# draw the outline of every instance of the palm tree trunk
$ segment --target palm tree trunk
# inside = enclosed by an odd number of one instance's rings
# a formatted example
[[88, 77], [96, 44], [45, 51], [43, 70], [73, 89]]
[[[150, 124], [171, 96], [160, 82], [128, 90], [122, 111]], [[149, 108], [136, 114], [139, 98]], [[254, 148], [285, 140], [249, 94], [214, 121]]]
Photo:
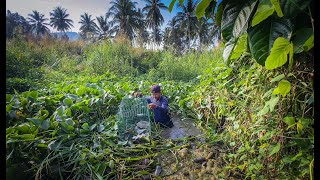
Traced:
[[191, 29], [190, 22], [190, 17], [188, 14], [188, 36], [189, 40], [188, 45], [188, 53], [190, 53], [190, 52], [191, 46], [190, 48], [191, 44], [191, 31], [190, 33]]
[[154, 35], [153, 40], [153, 51], [155, 51], [156, 37], [156, 29], [154, 24], [153, 27], [153, 31]]
[[201, 54], [202, 51], [201, 38], [200, 34], [198, 35], [199, 37], [199, 51]]

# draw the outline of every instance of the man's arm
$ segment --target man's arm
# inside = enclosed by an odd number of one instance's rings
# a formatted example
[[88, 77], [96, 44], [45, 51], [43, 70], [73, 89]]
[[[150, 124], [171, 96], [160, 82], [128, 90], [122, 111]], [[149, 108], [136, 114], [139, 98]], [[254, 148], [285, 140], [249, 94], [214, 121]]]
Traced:
[[168, 100], [166, 98], [162, 97], [162, 101], [161, 106], [156, 106], [156, 110], [157, 109], [161, 111], [166, 113], [167, 111], [168, 113]]

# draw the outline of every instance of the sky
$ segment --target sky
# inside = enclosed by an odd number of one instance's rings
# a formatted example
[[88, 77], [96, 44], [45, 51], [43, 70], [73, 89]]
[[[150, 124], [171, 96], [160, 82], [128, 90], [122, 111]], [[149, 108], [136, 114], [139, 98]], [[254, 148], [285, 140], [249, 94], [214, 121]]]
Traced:
[[[63, 8], [67, 9], [67, 13], [69, 14], [69, 19], [73, 20], [73, 28], [70, 30], [74, 32], [79, 32], [80, 24], [78, 23], [80, 20], [80, 16], [86, 12], [90, 15], [95, 19], [98, 16], [105, 15], [105, 14], [111, 6], [110, 2], [113, 0], [6, 0], [6, 10], [10, 10], [13, 14], [16, 12], [26, 18], [28, 17], [28, 14], [32, 13], [33, 10], [37, 10], [39, 13], [44, 14], [45, 18], [50, 19], [50, 13], [55, 7], [60, 6]], [[163, 29], [176, 13], [178, 9], [174, 8], [171, 14], [168, 10], [161, 10], [163, 16], [165, 21], [161, 29]], [[138, 3], [136, 8], [143, 8], [146, 4], [144, 0], [132, 0]], [[160, 0], [168, 7], [171, 1], [172, 0]], [[48, 27], [53, 32], [57, 32], [52, 27]]]

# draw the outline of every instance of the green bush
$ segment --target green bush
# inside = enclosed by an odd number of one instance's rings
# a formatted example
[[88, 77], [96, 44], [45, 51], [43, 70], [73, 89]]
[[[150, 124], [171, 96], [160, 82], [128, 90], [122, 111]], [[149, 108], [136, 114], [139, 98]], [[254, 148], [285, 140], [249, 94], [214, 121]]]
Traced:
[[160, 78], [164, 80], [170, 80], [183, 81], [187, 82], [193, 80], [198, 76], [211, 64], [214, 66], [217, 63], [223, 62], [221, 55], [221, 50], [213, 50], [215, 51], [203, 52], [201, 55], [199, 52], [195, 52], [185, 55], [178, 57], [171, 53], [164, 52], [162, 56], [163, 60], [159, 64], [157, 68], [153, 68], [153, 69], [149, 71], [149, 78]]

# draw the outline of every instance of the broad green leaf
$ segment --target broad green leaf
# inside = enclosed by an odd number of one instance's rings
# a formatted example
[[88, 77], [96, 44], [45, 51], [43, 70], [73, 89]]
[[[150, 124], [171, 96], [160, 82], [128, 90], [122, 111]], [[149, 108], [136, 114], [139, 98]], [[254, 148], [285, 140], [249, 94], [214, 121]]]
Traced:
[[110, 160], [109, 163], [109, 167], [112, 169], [114, 169], [114, 160]]
[[65, 98], [63, 101], [64, 104], [70, 107], [73, 103], [73, 100], [70, 98]]
[[241, 0], [239, 1], [233, 1], [229, 3], [226, 4], [223, 11], [221, 25], [221, 29], [222, 35], [225, 41], [231, 41], [229, 40], [234, 39], [234, 43], [236, 43], [237, 42], [239, 37], [245, 32], [248, 26], [248, 23], [250, 16], [253, 12], [254, 7], [256, 3], [256, 1], [250, 0]]
[[270, 81], [272, 82], [276, 82], [282, 80], [285, 76], [286, 75], [282, 74], [280, 75], [279, 75], [275, 77]]
[[304, 43], [303, 48], [305, 52], [306, 50], [306, 52], [310, 50], [310, 49], [314, 47], [314, 36], [312, 33], [312, 36]]
[[6, 94], [6, 103], [8, 103], [12, 101], [13, 97], [14, 96], [10, 94]]
[[292, 157], [293, 156], [286, 156], [281, 160], [285, 163], [288, 163], [289, 164], [293, 162]]
[[184, 1], [185, 0], [179, 0], [179, 4], [182, 5], [183, 5]]
[[35, 135], [33, 134], [24, 134], [20, 135], [16, 135], [11, 137], [19, 139], [24, 140], [34, 140], [35, 139]]
[[66, 122], [68, 126], [74, 126], [75, 122], [71, 119], [73, 118], [70, 118], [66, 119]]
[[177, 0], [172, 0], [168, 8], [169, 12], [171, 13], [173, 8], [176, 1]]
[[49, 114], [48, 110], [41, 110], [40, 109], [39, 114], [41, 117], [41, 118], [45, 118], [49, 116]]
[[260, 110], [257, 115], [259, 116], [267, 114], [269, 112], [269, 108], [268, 104], [266, 104], [263, 109]]
[[62, 116], [64, 114], [65, 108], [64, 106], [61, 106], [56, 109], [56, 113], [60, 116]]
[[76, 94], [79, 96], [81, 96], [87, 92], [87, 88], [85, 86], [81, 86], [77, 89]]
[[290, 92], [291, 86], [290, 82], [286, 80], [283, 80], [279, 82], [278, 86], [273, 92], [273, 94], [282, 94], [280, 95], [285, 96]]
[[297, 129], [299, 134], [303, 133], [302, 132], [302, 130], [307, 128], [309, 124], [309, 119], [305, 118], [300, 118], [297, 123]]
[[283, 65], [287, 62], [288, 58], [288, 54], [290, 53], [290, 57], [293, 52], [293, 45], [286, 39], [282, 37], [278, 37], [274, 42], [274, 44], [271, 50], [271, 52], [269, 56], [267, 58], [265, 64], [266, 69], [270, 70], [273, 69], [274, 69]]
[[89, 113], [90, 112], [90, 108], [87, 106], [83, 106], [82, 109], [85, 113]]
[[196, 12], [196, 17], [199, 19], [204, 15], [206, 8], [210, 5], [211, 1], [214, 1], [212, 0], [203, 0], [197, 5], [196, 10], [195, 14]]
[[223, 13], [224, 8], [224, 4], [223, 2], [225, 1], [222, 1], [218, 6], [217, 11], [215, 15], [215, 20], [218, 27], [221, 28], [222, 15]]
[[275, 10], [273, 5], [271, 4], [270, 0], [262, 0], [259, 4], [257, 9], [254, 15], [252, 20], [252, 24], [250, 25], [254, 26], [258, 24], [273, 14], [274, 10]]
[[79, 105], [78, 105], [75, 104], [70, 107], [75, 110], [80, 110], [81, 109]]
[[275, 96], [271, 98], [272, 99], [268, 101], [269, 106], [269, 110], [271, 110], [268, 112], [273, 112], [274, 108], [277, 104], [279, 100], [279, 97], [277, 96]]
[[15, 132], [16, 128], [17, 127], [13, 128], [15, 127], [10, 127], [6, 129], [6, 135], [10, 134]]
[[292, 18], [298, 15], [310, 4], [311, 0], [281, 0], [280, 3], [283, 14], [285, 18]]
[[230, 58], [230, 60], [234, 59], [238, 59], [246, 49], [247, 47], [246, 48], [247, 42], [247, 34], [243, 34], [239, 39], [234, 49]]
[[85, 130], [89, 130], [89, 126], [88, 123], [84, 123], [81, 127]]
[[10, 105], [6, 105], [6, 112], [10, 112], [12, 109], [12, 105], [8, 104]]
[[277, 13], [277, 14], [279, 17], [283, 17], [283, 14], [281, 9], [279, 0], [271, 0], [271, 2], [274, 8]]
[[265, 62], [267, 58], [268, 57], [275, 40], [279, 37], [283, 37], [289, 39], [290, 39], [292, 32], [293, 26], [290, 20], [285, 19], [281, 18], [275, 17], [272, 15], [257, 25], [248, 29], [248, 39], [250, 51], [255, 60], [261, 65], [265, 65]]
[[21, 124], [19, 126], [15, 127], [15, 129], [23, 133], [32, 133], [30, 131], [31, 127], [29, 123], [25, 123]]
[[295, 125], [295, 118], [293, 117], [287, 116], [283, 118], [283, 121], [289, 126], [293, 125], [294, 123]]
[[270, 146], [269, 156], [271, 156], [276, 153], [279, 152], [280, 148], [280, 143], [275, 144], [277, 145]]
[[297, 30], [294, 37], [293, 36], [294, 53], [300, 53], [304, 51], [305, 42], [306, 44], [308, 39], [309, 40], [314, 33], [313, 32], [312, 28], [302, 28], [298, 30]]
[[70, 117], [71, 115], [72, 117], [72, 112], [70, 108], [68, 108], [65, 110], [65, 114]]
[[26, 119], [31, 121], [34, 125], [38, 126], [42, 124], [43, 120], [42, 120], [38, 118], [26, 118]]
[[296, 125], [297, 125], [297, 130], [299, 134], [301, 134], [303, 129], [303, 126], [301, 122], [299, 120]]
[[38, 97], [38, 92], [37, 91], [33, 91], [29, 93], [29, 97], [30, 96], [35, 99], [39, 98]]
[[45, 130], [47, 130], [50, 126], [50, 120], [48, 119], [46, 120], [44, 120], [41, 124], [41, 128]]
[[224, 63], [228, 65], [229, 65], [230, 61], [230, 57], [233, 50], [235, 46], [235, 43], [231, 42], [233, 41], [228, 41], [230, 42], [227, 42], [223, 53]]
[[205, 15], [207, 18], [211, 18], [214, 13], [215, 7], [216, 9], [217, 2], [214, 0], [212, 0], [209, 5], [206, 9], [205, 11]]

